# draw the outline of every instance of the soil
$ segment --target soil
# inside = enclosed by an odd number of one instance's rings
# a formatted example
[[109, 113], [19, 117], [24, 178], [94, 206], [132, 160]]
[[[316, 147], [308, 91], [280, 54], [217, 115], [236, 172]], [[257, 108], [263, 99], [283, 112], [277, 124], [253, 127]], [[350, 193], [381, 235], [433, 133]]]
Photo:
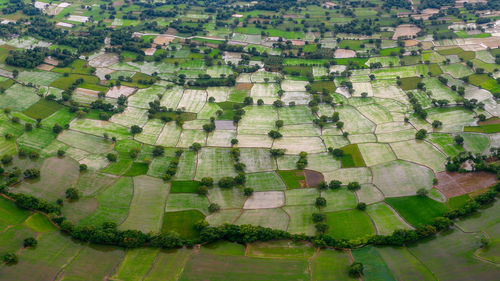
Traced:
[[437, 174], [438, 183], [435, 187], [448, 198], [449, 198], [469, 193], [486, 188], [491, 186], [497, 182], [497, 177], [495, 174], [484, 172], [458, 173], [457, 172], [441, 172]]
[[494, 118], [490, 118], [484, 121], [482, 121], [478, 122], [478, 125], [487, 125], [496, 124], [500, 124], [500, 118], [496, 117], [492, 117]]
[[416, 26], [412, 24], [402, 24], [397, 27], [393, 36], [393, 40], [396, 40], [400, 37], [405, 37], [407, 38], [416, 36], [416, 35], [421, 29]]
[[356, 53], [356, 52], [352, 50], [342, 49], [337, 49], [334, 53], [334, 57], [337, 58], [351, 58], [355, 57]]
[[236, 89], [239, 90], [251, 90], [252, 86], [253, 88], [253, 83], [236, 83]]
[[38, 66], [37, 65], [37, 69], [43, 70], [45, 71], [49, 71], [53, 69], [55, 67], [52, 65], [46, 64], [42, 64]]
[[310, 170], [304, 170], [304, 172], [306, 180], [307, 187], [317, 187], [323, 180], [324, 182], [324, 177], [322, 173], [316, 171]]

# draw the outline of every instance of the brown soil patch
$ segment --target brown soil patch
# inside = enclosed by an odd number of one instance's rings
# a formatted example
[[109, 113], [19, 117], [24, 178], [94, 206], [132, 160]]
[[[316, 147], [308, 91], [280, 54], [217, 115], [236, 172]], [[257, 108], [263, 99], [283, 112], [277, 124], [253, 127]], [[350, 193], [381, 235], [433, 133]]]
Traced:
[[352, 50], [342, 49], [337, 49], [336, 51], [335, 49], [334, 56], [336, 58], [351, 58], [355, 57], [356, 53], [356, 52]]
[[253, 83], [236, 83], [236, 89], [239, 90], [251, 90], [252, 86], [253, 88]]
[[487, 119], [488, 120], [478, 122], [479, 125], [485, 125], [496, 124], [500, 124], [500, 118], [496, 117], [494, 117]]
[[46, 57], [44, 60], [45, 63], [51, 65], [57, 66], [59, 62], [57, 62], [59, 61], [50, 57]]
[[113, 7], [119, 7], [123, 5], [124, 3], [124, 1], [113, 1]]
[[46, 64], [42, 64], [38, 66], [37, 65], [37, 69], [43, 70], [45, 71], [49, 71], [53, 69], [55, 67], [52, 65]]
[[303, 40], [291, 40], [293, 46], [303, 46], [305, 45], [305, 41]]
[[317, 187], [319, 184], [320, 183], [324, 181], [324, 177], [322, 173], [316, 171], [310, 170], [304, 170], [305, 177], [306, 179], [307, 187]]
[[158, 35], [160, 36], [156, 36], [153, 42], [158, 45], [167, 45], [176, 38], [171, 35]]
[[409, 47], [418, 45], [418, 41], [414, 40], [405, 40], [404, 43], [405, 43], [405, 47]]
[[402, 24], [397, 27], [393, 36], [393, 40], [396, 40], [400, 37], [411, 38], [416, 36], [417, 34], [421, 29], [416, 26], [412, 24]]
[[170, 35], [174, 35], [178, 33], [178, 31], [176, 29], [172, 28], [169, 27], [165, 33], [166, 34]]
[[457, 196], [473, 192], [482, 189], [487, 188], [493, 185], [497, 182], [497, 177], [495, 174], [484, 172], [458, 173], [459, 172], [441, 172], [437, 174], [438, 183], [435, 187], [448, 198]]
[[97, 96], [99, 92], [98, 91], [82, 88], [76, 88], [75, 91], [76, 94], [88, 95], [89, 96]]
[[131, 95], [135, 92], [136, 88], [134, 88], [126, 86], [113, 86], [115, 87], [110, 88], [106, 94], [106, 97], [115, 98], [117, 98], [123, 95], [127, 97]]

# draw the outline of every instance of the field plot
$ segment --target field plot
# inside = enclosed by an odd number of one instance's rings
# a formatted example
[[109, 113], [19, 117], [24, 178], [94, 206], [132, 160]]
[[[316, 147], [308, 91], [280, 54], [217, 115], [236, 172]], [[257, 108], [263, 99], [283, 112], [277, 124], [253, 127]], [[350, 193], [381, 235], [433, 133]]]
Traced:
[[281, 89], [286, 92], [302, 92], [306, 91], [306, 90], [305, 86], [308, 85], [308, 82], [304, 81], [287, 80], [283, 80], [281, 83]]
[[448, 209], [445, 204], [435, 201], [427, 197], [411, 196], [405, 197], [396, 197], [386, 198], [386, 202], [393, 208], [402, 216], [405, 221], [414, 226], [418, 226], [422, 224], [428, 224], [432, 223], [434, 218], [443, 215]]
[[[270, 280], [305, 280], [309, 278], [308, 267], [308, 263], [304, 260], [282, 259], [257, 258], [238, 256], [233, 255], [229, 257], [224, 255], [219, 255], [204, 253], [199, 253], [193, 255], [188, 262], [180, 279], [181, 281], [194, 280], [253, 280], [257, 281]], [[288, 270], [283, 271], [283, 267]]]
[[373, 96], [373, 91], [372, 86], [370, 82], [355, 82], [357, 83], [352, 83], [352, 84], [354, 91], [353, 96], [358, 97], [363, 96], [360, 94], [365, 93], [368, 95], [366, 96]]
[[142, 280], [148, 281], [159, 280], [163, 279], [170, 280], [177, 280], [180, 276], [184, 266], [188, 259], [191, 253], [190, 249], [181, 248], [183, 249], [164, 250], [159, 252], [154, 263], [149, 270], [147, 276]]
[[207, 95], [206, 91], [202, 90], [185, 90], [183, 95], [177, 107], [179, 109], [183, 109], [188, 112], [192, 112], [197, 113], [202, 109], [205, 104], [207, 100]]
[[234, 177], [236, 173], [231, 155], [229, 149], [225, 148], [203, 148], [198, 155], [198, 159], [196, 175], [196, 179], [200, 180], [204, 177], [212, 177], [216, 181], [223, 177]]
[[246, 112], [239, 124], [238, 129], [238, 134], [260, 134], [265, 135], [271, 130], [275, 129], [275, 122], [278, 118], [276, 110], [270, 106], [248, 106], [244, 108]]
[[163, 222], [162, 231], [163, 233], [167, 232], [172, 231], [188, 239], [192, 239], [197, 237], [198, 235], [197, 231], [194, 228], [195, 224], [204, 219], [206, 216], [197, 210], [185, 210], [187, 211], [170, 212], [166, 212], [163, 217]]
[[179, 103], [183, 95], [184, 91], [182, 87], [176, 86], [169, 89], [168, 89], [164, 92], [163, 96], [160, 101], [160, 105], [168, 108], [172, 108], [175, 109]]
[[289, 223], [287, 231], [293, 234], [303, 233], [307, 235], [314, 235], [316, 231], [314, 224], [312, 220], [312, 214], [318, 212], [318, 210], [315, 206], [311, 205], [306, 205], [302, 206], [286, 206], [282, 208], [290, 217]]
[[365, 266], [364, 275], [364, 279], [369, 280], [386, 280], [390, 281], [395, 279], [390, 270], [387, 266], [385, 262], [375, 248], [371, 246], [366, 246], [359, 249], [352, 251], [352, 255], [355, 261], [361, 263]]
[[280, 258], [301, 259], [309, 259], [313, 256], [315, 252], [313, 247], [309, 243], [301, 242], [297, 242], [282, 240], [283, 241], [263, 242], [259, 242], [248, 244], [249, 248], [246, 255], [254, 257]]
[[151, 144], [151, 145], [155, 144], [161, 132], [163, 131], [164, 123], [163, 121], [156, 119], [150, 119], [143, 127], [143, 131], [139, 134], [135, 136], [134, 139], [143, 143]]
[[340, 162], [329, 154], [323, 153], [319, 154], [310, 154], [307, 156], [308, 160], [307, 170], [308, 169], [320, 172], [326, 172], [333, 171], [340, 168]]
[[322, 211], [327, 212], [339, 211], [343, 210], [352, 209], [356, 207], [357, 201], [355, 194], [352, 192], [342, 188], [337, 190], [327, 190], [321, 191], [321, 197], [324, 197], [326, 199], [327, 203], [326, 207], [322, 207]]
[[399, 77], [403, 78], [408, 77], [413, 77], [418, 76], [415, 66], [404, 66], [400, 67], [386, 68], [373, 70], [371, 73], [375, 75], [376, 79], [394, 79], [399, 76]]
[[255, 148], [244, 148], [240, 149], [240, 158], [240, 162], [246, 165], [245, 171], [248, 173], [258, 172], [271, 171], [276, 169], [276, 164], [275, 160], [270, 157], [269, 151], [265, 149]]
[[369, 204], [377, 202], [384, 200], [384, 195], [375, 185], [371, 184], [362, 184], [360, 189], [356, 191], [357, 197], [359, 202], [363, 202], [367, 204]]
[[435, 134], [430, 134], [429, 141], [438, 146], [440, 150], [444, 152], [447, 156], [453, 157], [457, 155], [465, 149], [461, 146], [456, 144], [452, 136], [447, 134], [439, 134], [433, 133]]
[[349, 210], [345, 211], [335, 212], [326, 213], [326, 224], [330, 227], [327, 231], [333, 238], [338, 239], [354, 239], [364, 237], [364, 236], [374, 234], [375, 230], [369, 217], [365, 212], [361, 211], [354, 209], [356, 210]]
[[409, 229], [410, 227], [405, 223], [401, 219], [398, 214], [394, 212], [392, 208], [391, 208], [385, 203], [376, 203], [378, 204], [368, 205], [366, 211], [373, 221], [375, 225], [377, 230], [377, 234], [382, 235], [391, 235], [395, 229]]
[[385, 144], [371, 143], [365, 143], [361, 144], [357, 144], [359, 149], [367, 166], [371, 166], [391, 161], [396, 160], [396, 157], [392, 151], [389, 145]]
[[174, 122], [168, 122], [163, 128], [163, 129], [156, 140], [155, 144], [170, 147], [175, 147], [177, 143], [181, 134], [181, 128], [177, 126]]
[[36, 95], [36, 89], [28, 87], [23, 86], [19, 84], [15, 84], [7, 89], [0, 100], [0, 108], [9, 108], [14, 111], [23, 111], [27, 109], [38, 101], [40, 97]]
[[28, 152], [31, 151], [37, 151], [49, 145], [53, 141], [55, 140], [56, 136], [53, 132], [43, 129], [37, 129], [39, 128], [31, 130], [33, 131], [26, 132], [18, 138], [18, 147]]
[[26, 110], [23, 113], [27, 116], [34, 119], [39, 119], [37, 118], [43, 119], [53, 114], [62, 108], [62, 106], [58, 103], [53, 101], [49, 101], [45, 99], [40, 99], [39, 101], [31, 106]]
[[179, 161], [177, 172], [175, 176], [175, 179], [180, 180], [190, 180], [194, 178], [196, 170], [196, 159], [197, 155], [196, 152], [192, 151], [184, 151], [184, 152], [180, 158]]
[[135, 107], [139, 108], [148, 109], [149, 107], [149, 102], [151, 102], [157, 99], [158, 99], [158, 95], [164, 93], [166, 88], [159, 86], [152, 85], [150, 88], [138, 90], [136, 93], [128, 98], [128, 103], [129, 107]]
[[318, 190], [316, 189], [309, 188], [305, 189], [301, 188], [299, 189], [294, 189], [285, 191], [286, 200], [286, 204], [287, 206], [296, 205], [312, 205], [314, 204], [315, 200], [320, 194]]
[[100, 225], [104, 222], [111, 221], [120, 224], [127, 218], [129, 210], [129, 206], [133, 196], [134, 187], [132, 178], [126, 177], [122, 177], [97, 196], [97, 199], [99, 203], [98, 209], [92, 214], [81, 221], [79, 223], [83, 225]]
[[423, 165], [428, 167], [434, 170], [435, 172], [439, 172], [444, 170], [444, 163], [446, 159], [444, 155], [433, 147], [433, 146], [425, 142], [410, 140], [412, 141], [407, 141], [392, 143], [390, 144], [394, 152], [399, 159], [405, 160]]
[[209, 203], [206, 197], [196, 194], [191, 194], [179, 193], [177, 194], [170, 194], [167, 199], [166, 210], [168, 212], [172, 211], [193, 210], [197, 210], [203, 213], [208, 213], [208, 207]]
[[369, 168], [359, 167], [357, 168], [342, 168], [328, 173], [324, 173], [325, 181], [338, 180], [346, 184], [350, 182], [369, 183], [372, 181], [372, 174]]
[[423, 188], [428, 189], [432, 188], [432, 181], [434, 177], [433, 172], [429, 168], [405, 161], [398, 160], [378, 165], [372, 167], [373, 178], [373, 182], [387, 197], [409, 195], [414, 195], [418, 189]]
[[46, 71], [23, 71], [18, 74], [17, 80], [23, 83], [31, 83], [35, 85], [47, 86], [49, 85], [63, 75], [54, 72]]
[[247, 174], [247, 178], [245, 186], [252, 188], [256, 191], [262, 191], [281, 190], [285, 190], [286, 186], [278, 175], [274, 172], [263, 172], [261, 173], [255, 173]]
[[198, 112], [197, 117], [199, 119], [209, 119], [212, 117], [216, 118], [217, 116], [217, 111], [222, 110], [219, 105], [218, 105], [215, 103], [205, 103], [205, 104], [202, 109]]
[[423, 62], [428, 61], [432, 63], [440, 63], [444, 61], [446, 59], [438, 53], [433, 51], [424, 51], [422, 54], [422, 60], [425, 61]]
[[123, 113], [113, 115], [113, 117], [109, 120], [112, 122], [120, 125], [126, 127], [130, 127], [133, 125], [137, 125], [141, 127], [148, 121], [148, 113], [146, 109], [144, 109], [133, 107], [127, 107], [124, 111]]
[[212, 214], [206, 217], [206, 221], [211, 225], [217, 226], [226, 223], [234, 223], [235, 220], [241, 215], [242, 211], [241, 209], [230, 209], [228, 210], [222, 210]]
[[126, 254], [116, 271], [112, 278], [120, 280], [141, 280], [146, 276], [148, 272], [150, 267], [154, 264], [157, 254], [158, 256], [159, 249], [155, 248], [139, 248], [135, 249], [131, 249], [127, 250]]
[[77, 131], [66, 130], [59, 134], [57, 138], [60, 141], [70, 146], [86, 151], [90, 153], [106, 153], [110, 152], [113, 148], [113, 142], [104, 138], [92, 135], [81, 133]]
[[[484, 236], [476, 233], [464, 233], [456, 229], [450, 233], [446, 233], [438, 239], [419, 244], [415, 247], [409, 248], [409, 251], [421, 261], [433, 272], [437, 279], [462, 280], [480, 279], [483, 280], [494, 280], [500, 273], [500, 271], [496, 265], [478, 259], [473, 256], [474, 251], [480, 247], [480, 239]], [[434, 249], [431, 251], [428, 249]]]
[[278, 111], [279, 119], [282, 120], [285, 125], [289, 125], [305, 123], [312, 123], [313, 119], [313, 116], [310, 109], [308, 107], [304, 106], [296, 106], [294, 107], [284, 107], [279, 109]]
[[236, 138], [236, 132], [231, 130], [217, 130], [213, 132], [208, 134], [207, 141], [207, 146], [224, 147], [230, 147], [231, 145], [231, 140]]
[[[120, 261], [124, 257], [125, 253], [122, 249], [118, 248], [103, 246], [85, 246], [87, 247], [82, 247], [82, 249], [66, 268], [62, 274], [61, 280], [99, 280], [104, 276], [111, 274], [113, 269]], [[90, 271], [89, 264], [93, 264]], [[94, 263], [97, 259], [100, 263]]]
[[450, 172], [446, 171], [437, 174], [436, 178], [439, 180], [435, 188], [448, 198], [454, 197], [469, 193], [490, 187], [494, 185], [496, 180], [494, 175], [486, 172], [478, 171], [471, 173], [466, 173]]
[[280, 208], [276, 208], [272, 209], [266, 209], [248, 210], [244, 210], [243, 212], [235, 222], [235, 224], [241, 225], [248, 224], [261, 226], [275, 229], [286, 230], [288, 225], [289, 218], [287, 214]]
[[344, 126], [343, 130], [349, 132], [350, 134], [354, 134], [369, 133], [373, 132], [375, 128], [375, 124], [373, 123], [365, 117], [358, 111], [354, 107], [348, 106], [344, 106], [336, 108], [340, 115], [340, 119], [344, 122]]
[[[82, 247], [81, 245], [75, 242], [69, 237], [61, 235], [56, 232], [52, 232], [40, 236], [37, 247], [35, 248], [24, 251], [19, 255], [19, 262], [12, 266], [7, 266], [2, 268], [2, 279], [11, 280], [40, 280], [50, 278], [54, 280], [63, 267], [78, 254]], [[30, 271], [29, 279], [26, 279], [25, 273]]]
[[452, 102], [457, 98], [459, 97], [457, 93], [453, 92], [452, 90], [441, 83], [437, 78], [432, 77], [430, 78], [424, 78], [423, 81], [427, 90], [432, 92], [432, 98], [439, 100], [440, 99], [446, 99]]
[[81, 132], [90, 134], [98, 136], [103, 136], [106, 132], [110, 137], [115, 137], [119, 140], [126, 139], [131, 135], [128, 128], [109, 122], [100, 120], [88, 119], [76, 119], [70, 123], [70, 128]]
[[310, 153], [318, 153], [326, 151], [326, 150], [322, 141], [320, 137], [283, 137], [274, 141], [273, 148], [278, 149], [286, 149], [286, 154], [298, 154], [303, 151]]
[[281, 128], [280, 131], [284, 137], [289, 137], [308, 136], [319, 136], [320, 134], [320, 130], [319, 128], [314, 126], [313, 127], [311, 123], [306, 123], [304, 124], [286, 125]]
[[489, 147], [490, 143], [488, 136], [484, 135], [485, 134], [469, 133], [461, 133], [463, 134], [459, 134], [464, 138], [464, 144], [466, 149], [471, 152], [477, 154], [481, 154], [485, 152], [488, 147]]
[[318, 255], [314, 258], [311, 265], [312, 273], [312, 280], [320, 281], [335, 280], [342, 281], [357, 280], [357, 279], [348, 275], [348, 268], [351, 263], [351, 261], [348, 253], [343, 251], [333, 250], [328, 249], [320, 251]]
[[215, 100], [215, 102], [225, 102], [229, 98], [229, 94], [231, 90], [231, 88], [227, 87], [210, 87], [206, 89], [206, 90], [208, 98], [213, 97]]
[[254, 84], [252, 88], [251, 87], [250, 95], [254, 100], [255, 103], [259, 98], [263, 100], [265, 104], [272, 104], [275, 100], [279, 99], [278, 93], [279, 87], [277, 84], [272, 83], [270, 84]]
[[199, 143], [204, 146], [207, 137], [205, 132], [201, 130], [182, 130], [182, 134], [181, 134], [178, 142], [175, 146], [180, 147], [186, 148], [190, 146], [194, 143]]
[[284, 204], [285, 200], [285, 194], [281, 191], [265, 191], [263, 192], [254, 192], [252, 196], [248, 197], [243, 207], [245, 209], [258, 209], [275, 208], [280, 207]]
[[471, 70], [466, 66], [460, 63], [454, 63], [456, 64], [442, 65], [441, 68], [444, 72], [449, 74], [455, 78], [461, 78], [473, 74], [472, 70]]
[[436, 280], [436, 278], [433, 274], [420, 260], [410, 253], [409, 248], [399, 247], [398, 248], [392, 247], [381, 247], [376, 249], [387, 265], [396, 279], [399, 280], [409, 280], [413, 281], [424, 280]]
[[209, 190], [208, 198], [210, 202], [215, 202], [221, 206], [221, 208], [226, 209], [236, 208], [241, 209], [246, 199], [243, 194], [243, 189], [240, 187], [235, 187], [231, 189], [221, 188], [217, 187]]
[[276, 78], [278, 77], [282, 77], [281, 73], [273, 72], [261, 71], [257, 71], [251, 75], [251, 82], [256, 83], [261, 83], [276, 82]]
[[63, 158], [52, 157], [45, 160], [44, 161], [40, 169], [40, 179], [34, 180], [24, 180], [21, 185], [12, 192], [24, 192], [49, 201], [55, 201], [56, 199], [64, 197], [64, 192], [77, 181], [79, 173], [79, 163], [67, 157]]
[[400, 65], [399, 64], [399, 58], [397, 57], [373, 57], [369, 59], [368, 60], [365, 64], [368, 66], [373, 63], [381, 63], [383, 67], [396, 66]]
[[140, 230], [146, 233], [153, 231], [159, 231], [161, 226], [164, 210], [165, 202], [169, 189], [169, 185], [165, 184], [162, 180], [146, 176], [140, 176], [138, 177], [134, 177], [134, 191], [127, 219], [120, 225], [120, 229], [133, 229]]
[[329, 73], [329, 68], [321, 67], [317, 66], [313, 66], [312, 68], [313, 76], [316, 77], [320, 77], [327, 76]]

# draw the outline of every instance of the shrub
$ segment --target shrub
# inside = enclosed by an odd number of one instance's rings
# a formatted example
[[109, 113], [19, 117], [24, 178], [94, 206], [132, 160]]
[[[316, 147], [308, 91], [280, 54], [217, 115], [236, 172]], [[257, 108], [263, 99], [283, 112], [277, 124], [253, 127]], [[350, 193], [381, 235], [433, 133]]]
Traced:
[[325, 207], [327, 204], [327, 202], [325, 198], [321, 197], [317, 197], [315, 201], [315, 205], [320, 208], [323, 207]]
[[341, 181], [336, 180], [332, 180], [331, 182], [330, 180], [329, 187], [331, 189], [337, 189], [341, 187], [342, 183]]
[[363, 275], [363, 273], [364, 267], [362, 263], [358, 262], [353, 262], [350, 266], [348, 271], [349, 275], [350, 275], [354, 277], [358, 277], [362, 275]]
[[417, 190], [416, 194], [421, 197], [426, 197], [428, 194], [428, 190], [424, 188], [421, 188]]
[[197, 189], [196, 193], [200, 195], [207, 195], [208, 193], [208, 188], [205, 186], [199, 186]]
[[81, 164], [79, 165], [79, 169], [82, 173], [82, 171], [86, 171], [88, 168], [89, 167], [85, 164]]
[[362, 202], [359, 202], [356, 207], [357, 209], [362, 211], [366, 210], [366, 203]]
[[323, 213], [313, 213], [312, 215], [312, 219], [314, 223], [318, 223], [323, 222], [326, 220], [326, 215]]
[[222, 188], [230, 188], [234, 186], [235, 184], [234, 178], [230, 177], [224, 177], [219, 180], [218, 185]]
[[75, 188], [68, 188], [65, 193], [66, 194], [66, 198], [70, 200], [78, 200], [79, 198], [79, 194], [77, 189]]
[[357, 182], [350, 182], [349, 184], [348, 182], [347, 188], [348, 190], [355, 191], [360, 189], [361, 187], [359, 183]]
[[117, 160], [117, 155], [116, 155], [112, 153], [108, 153], [106, 156], [106, 157], [108, 160], [108, 161], [112, 162], [116, 162]]
[[244, 188], [244, 195], [246, 196], [250, 196], [254, 193], [254, 189], [252, 188]]
[[130, 129], [130, 131], [133, 135], [141, 133], [143, 129], [140, 127], [136, 125], [132, 125]]
[[213, 178], [209, 177], [203, 177], [201, 180], [201, 185], [208, 187], [213, 186], [213, 182], [214, 182]]
[[14, 264], [18, 262], [18, 258], [16, 254], [14, 253], [7, 253], [3, 255], [2, 260], [2, 261], [8, 265], [10, 265]]
[[216, 203], [212, 203], [208, 206], [208, 210], [211, 214], [212, 213], [216, 212], [220, 210], [220, 206]]
[[31, 237], [24, 239], [23, 243], [24, 247], [34, 247], [36, 246], [38, 242], [35, 238]]

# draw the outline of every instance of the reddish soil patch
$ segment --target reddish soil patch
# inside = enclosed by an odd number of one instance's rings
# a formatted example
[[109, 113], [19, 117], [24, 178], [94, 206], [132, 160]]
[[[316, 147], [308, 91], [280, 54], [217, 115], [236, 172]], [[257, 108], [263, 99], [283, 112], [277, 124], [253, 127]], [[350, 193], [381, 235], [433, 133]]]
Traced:
[[316, 171], [310, 170], [304, 170], [305, 177], [306, 181], [307, 187], [317, 187], [323, 180], [324, 182], [324, 177], [322, 173]]
[[166, 34], [170, 35], [174, 35], [178, 33], [178, 31], [176, 29], [169, 27], [165, 33]]
[[500, 118], [496, 117], [492, 117], [494, 118], [491, 118], [487, 120], [478, 122], [479, 125], [485, 125], [496, 124], [500, 124]]
[[55, 67], [52, 65], [46, 64], [42, 64], [38, 66], [37, 65], [37, 69], [43, 70], [45, 71], [49, 71], [53, 69]]
[[113, 7], [119, 7], [123, 5], [124, 3], [124, 1], [113, 1]]
[[448, 198], [457, 196], [469, 193], [492, 186], [497, 182], [497, 177], [495, 174], [484, 172], [458, 173], [459, 172], [441, 172], [437, 174], [438, 183], [435, 187]]
[[253, 83], [236, 83], [236, 89], [239, 90], [251, 90], [252, 86], [253, 88]]

